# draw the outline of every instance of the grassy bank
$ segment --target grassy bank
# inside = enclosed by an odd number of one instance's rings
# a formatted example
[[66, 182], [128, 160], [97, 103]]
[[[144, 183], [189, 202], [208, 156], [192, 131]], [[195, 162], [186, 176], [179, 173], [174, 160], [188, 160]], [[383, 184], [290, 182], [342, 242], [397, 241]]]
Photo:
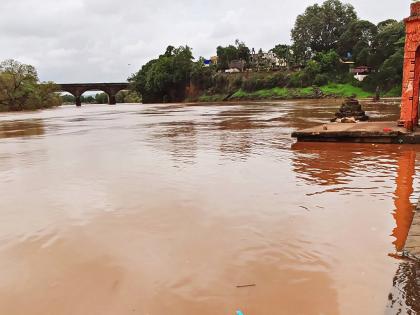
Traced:
[[[350, 84], [334, 84], [333, 83], [319, 87], [319, 90], [313, 87], [299, 88], [284, 88], [277, 87], [269, 89], [263, 89], [252, 92], [248, 92], [241, 89], [238, 90], [229, 97], [228, 100], [276, 100], [298, 99], [328, 97], [342, 98], [354, 95], [358, 98], [363, 98], [372, 97], [373, 94]], [[212, 102], [225, 100], [230, 95], [224, 94], [216, 94], [214, 95], [203, 95], [198, 98], [198, 101], [203, 102]]]
[[[283, 88], [277, 87], [270, 89], [263, 89], [251, 92], [248, 92], [242, 89], [237, 90], [234, 94], [205, 94], [198, 97], [198, 102], [219, 102], [227, 100], [232, 101], [236, 101], [245, 100], [249, 101], [264, 100], [284, 100], [303, 99], [320, 98], [324, 97], [329, 98], [343, 98], [356, 95], [356, 98], [369, 98], [373, 97], [374, 93], [366, 91], [359, 87], [349, 84], [332, 83], [316, 88], [312, 87], [300, 88]], [[384, 97], [401, 97], [401, 86], [397, 86], [381, 96]]]
[[209, 95], [206, 94], [199, 96], [197, 100], [195, 99], [190, 99], [186, 101], [190, 101], [207, 102], [220, 102], [226, 100], [227, 96], [228, 97], [230, 96], [227, 94], [217, 94]]
[[[283, 88], [277, 87], [270, 89], [264, 89], [251, 92], [244, 91], [243, 89], [239, 89], [228, 98], [228, 100], [280, 100], [299, 99], [310, 98], [331, 97], [342, 98], [354, 95], [358, 98], [363, 98], [372, 97], [373, 94], [350, 84], [338, 84], [332, 83], [330, 84], [319, 87], [318, 91], [315, 87], [297, 88]], [[198, 99], [199, 102], [217, 102], [225, 100], [230, 95], [226, 94], [205, 95], [200, 96]], [[386, 96], [398, 96], [398, 90], [396, 89], [389, 92]]]

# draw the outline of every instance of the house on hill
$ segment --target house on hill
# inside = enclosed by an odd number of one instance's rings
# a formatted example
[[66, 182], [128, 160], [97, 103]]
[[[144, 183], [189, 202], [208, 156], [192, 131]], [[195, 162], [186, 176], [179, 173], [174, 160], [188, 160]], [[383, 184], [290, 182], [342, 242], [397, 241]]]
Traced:
[[225, 70], [226, 73], [234, 73], [243, 72], [245, 69], [246, 65], [246, 61], [241, 59], [239, 60], [233, 60], [229, 62], [229, 69]]
[[254, 48], [253, 48], [250, 56], [250, 60], [251, 68], [256, 71], [265, 70], [277, 70], [281, 68], [286, 68], [287, 64], [286, 60], [278, 58], [278, 56], [273, 52], [272, 51], [268, 52], [263, 52], [260, 48], [260, 52], [256, 53]]

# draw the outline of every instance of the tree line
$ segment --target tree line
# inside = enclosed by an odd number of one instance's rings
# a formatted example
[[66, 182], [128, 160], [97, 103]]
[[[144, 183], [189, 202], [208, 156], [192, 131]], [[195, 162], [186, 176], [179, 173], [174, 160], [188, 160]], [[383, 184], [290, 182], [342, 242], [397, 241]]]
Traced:
[[[194, 92], [208, 93], [229, 92], [238, 89], [252, 91], [263, 88], [274, 87], [287, 87], [294, 88], [325, 85], [332, 82], [351, 84], [372, 92], [378, 87], [384, 92], [401, 90], [402, 70], [404, 50], [405, 30], [403, 22], [389, 19], [376, 24], [359, 18], [353, 6], [337, 0], [328, 0], [323, 3], [310, 6], [297, 18], [291, 33], [291, 45], [279, 43], [270, 50], [287, 66], [277, 73], [257, 78], [255, 76], [239, 77], [232, 82], [223, 73], [233, 60], [241, 60], [245, 70], [251, 67], [251, 51], [245, 43], [239, 40], [225, 47], [219, 45], [216, 50], [218, 59], [217, 65], [206, 66], [204, 57], [194, 61], [191, 47], [185, 46], [177, 47], [169, 46], [163, 54], [147, 63], [129, 79], [133, 87], [143, 98], [143, 102], [164, 102], [181, 101]], [[354, 66], [365, 66], [372, 69], [372, 73], [362, 82], [357, 82], [349, 71], [348, 62], [354, 62]]]

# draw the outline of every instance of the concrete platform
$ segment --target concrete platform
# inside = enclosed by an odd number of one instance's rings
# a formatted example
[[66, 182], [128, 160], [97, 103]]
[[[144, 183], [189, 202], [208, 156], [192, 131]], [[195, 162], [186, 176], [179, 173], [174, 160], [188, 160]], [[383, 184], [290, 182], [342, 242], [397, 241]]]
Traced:
[[420, 261], [420, 202], [419, 200], [413, 220], [405, 246], [405, 250], [404, 250], [406, 255], [414, 259], [416, 259]]
[[367, 143], [377, 143], [416, 144], [420, 144], [420, 129], [413, 132], [408, 132], [404, 127], [398, 127], [396, 122], [370, 122], [348, 123], [330, 123], [294, 132], [291, 136], [296, 138], [300, 142], [344, 142]]

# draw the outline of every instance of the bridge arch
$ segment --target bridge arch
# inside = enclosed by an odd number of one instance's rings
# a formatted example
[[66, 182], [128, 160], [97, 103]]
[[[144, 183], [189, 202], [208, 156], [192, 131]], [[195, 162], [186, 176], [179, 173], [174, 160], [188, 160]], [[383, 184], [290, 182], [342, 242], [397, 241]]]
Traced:
[[76, 102], [76, 106], [81, 106], [81, 98], [82, 94], [88, 91], [102, 91], [108, 95], [108, 104], [112, 105], [116, 105], [116, 95], [119, 91], [128, 89], [130, 83], [77, 83], [73, 84], [59, 84], [60, 88], [60, 91], [65, 92], [72, 94], [75, 98]]

